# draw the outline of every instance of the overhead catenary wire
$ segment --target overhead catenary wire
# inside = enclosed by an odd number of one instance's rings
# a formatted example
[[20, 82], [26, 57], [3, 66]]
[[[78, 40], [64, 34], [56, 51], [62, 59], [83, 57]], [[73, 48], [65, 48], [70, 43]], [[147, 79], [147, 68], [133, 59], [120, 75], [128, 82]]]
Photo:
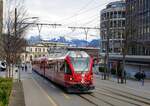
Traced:
[[81, 26], [89, 25], [89, 24], [99, 20], [97, 20], [97, 17], [96, 17], [95, 17], [90, 20], [80, 25], [83, 25]]
[[[94, 16], [95, 18], [99, 16], [98, 15], [97, 13], [89, 17], [84, 17], [77, 20], [75, 20], [79, 22], [77, 23], [82, 23], [83, 20], [90, 19], [87, 21], [91, 20], [92, 17], [92, 20]], [[68, 26], [71, 24], [75, 24], [73, 22], [69, 22], [63, 25]]]
[[91, 3], [95, 0], [90, 0], [87, 4], [82, 7], [75, 13], [73, 15], [63, 19], [62, 19], [57, 22], [63, 22], [61, 21], [67, 20], [74, 17], [75, 15], [85, 9], [91, 4], [93, 4]]
[[[88, 9], [84, 11], [77, 13], [76, 13], [70, 17], [65, 19], [63, 19], [63, 21], [67, 21], [70, 20], [75, 17], [80, 16], [86, 13], [94, 10], [95, 9], [100, 8], [98, 9], [102, 8], [102, 6], [106, 5], [108, 1], [106, 1], [106, 2], [100, 5], [98, 5], [94, 7]], [[109, 0], [109, 1], [110, 1], [111, 0]], [[87, 16], [87, 18], [88, 18], [88, 17]]]

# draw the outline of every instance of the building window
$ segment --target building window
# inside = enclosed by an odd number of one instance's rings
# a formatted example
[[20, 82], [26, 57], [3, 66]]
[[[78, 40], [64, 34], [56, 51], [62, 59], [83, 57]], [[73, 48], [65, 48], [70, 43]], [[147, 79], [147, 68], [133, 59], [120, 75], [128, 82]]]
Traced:
[[30, 48], [30, 52], [32, 52], [32, 48]]
[[45, 48], [43, 48], [43, 52], [45, 52]]
[[36, 58], [37, 58], [37, 55], [33, 56]]
[[37, 52], [37, 48], [35, 48], [35, 52]]
[[41, 48], [38, 48], [38, 52], [41, 52]]
[[30, 55], [30, 61], [32, 61], [33, 57], [32, 59], [32, 55]]

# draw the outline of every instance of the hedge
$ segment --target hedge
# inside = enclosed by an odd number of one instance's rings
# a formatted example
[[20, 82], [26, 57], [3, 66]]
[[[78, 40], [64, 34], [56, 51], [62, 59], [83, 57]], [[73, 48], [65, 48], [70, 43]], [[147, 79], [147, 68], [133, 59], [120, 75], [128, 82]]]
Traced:
[[13, 83], [11, 78], [0, 78], [0, 106], [7, 106], [9, 102], [9, 98], [11, 91], [12, 87], [12, 83]]

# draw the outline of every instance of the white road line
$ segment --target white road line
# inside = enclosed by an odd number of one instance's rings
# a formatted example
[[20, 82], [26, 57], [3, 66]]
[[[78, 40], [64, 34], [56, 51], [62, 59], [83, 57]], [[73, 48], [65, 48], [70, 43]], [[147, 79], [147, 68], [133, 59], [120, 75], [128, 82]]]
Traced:
[[63, 93], [61, 93], [65, 98], [69, 100], [70, 98], [67, 94]]
[[55, 104], [55, 101], [44, 91], [36, 81], [32, 78], [32, 79], [35, 83], [40, 89], [43, 93], [53, 105], [54, 106], [58, 106], [56, 102]]

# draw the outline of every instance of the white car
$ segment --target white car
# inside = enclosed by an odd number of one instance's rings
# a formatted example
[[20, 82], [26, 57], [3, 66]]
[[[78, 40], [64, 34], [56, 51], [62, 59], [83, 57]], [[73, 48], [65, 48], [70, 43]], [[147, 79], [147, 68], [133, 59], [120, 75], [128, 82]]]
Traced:
[[4, 61], [0, 61], [0, 71], [5, 71], [6, 69], [6, 62]]

